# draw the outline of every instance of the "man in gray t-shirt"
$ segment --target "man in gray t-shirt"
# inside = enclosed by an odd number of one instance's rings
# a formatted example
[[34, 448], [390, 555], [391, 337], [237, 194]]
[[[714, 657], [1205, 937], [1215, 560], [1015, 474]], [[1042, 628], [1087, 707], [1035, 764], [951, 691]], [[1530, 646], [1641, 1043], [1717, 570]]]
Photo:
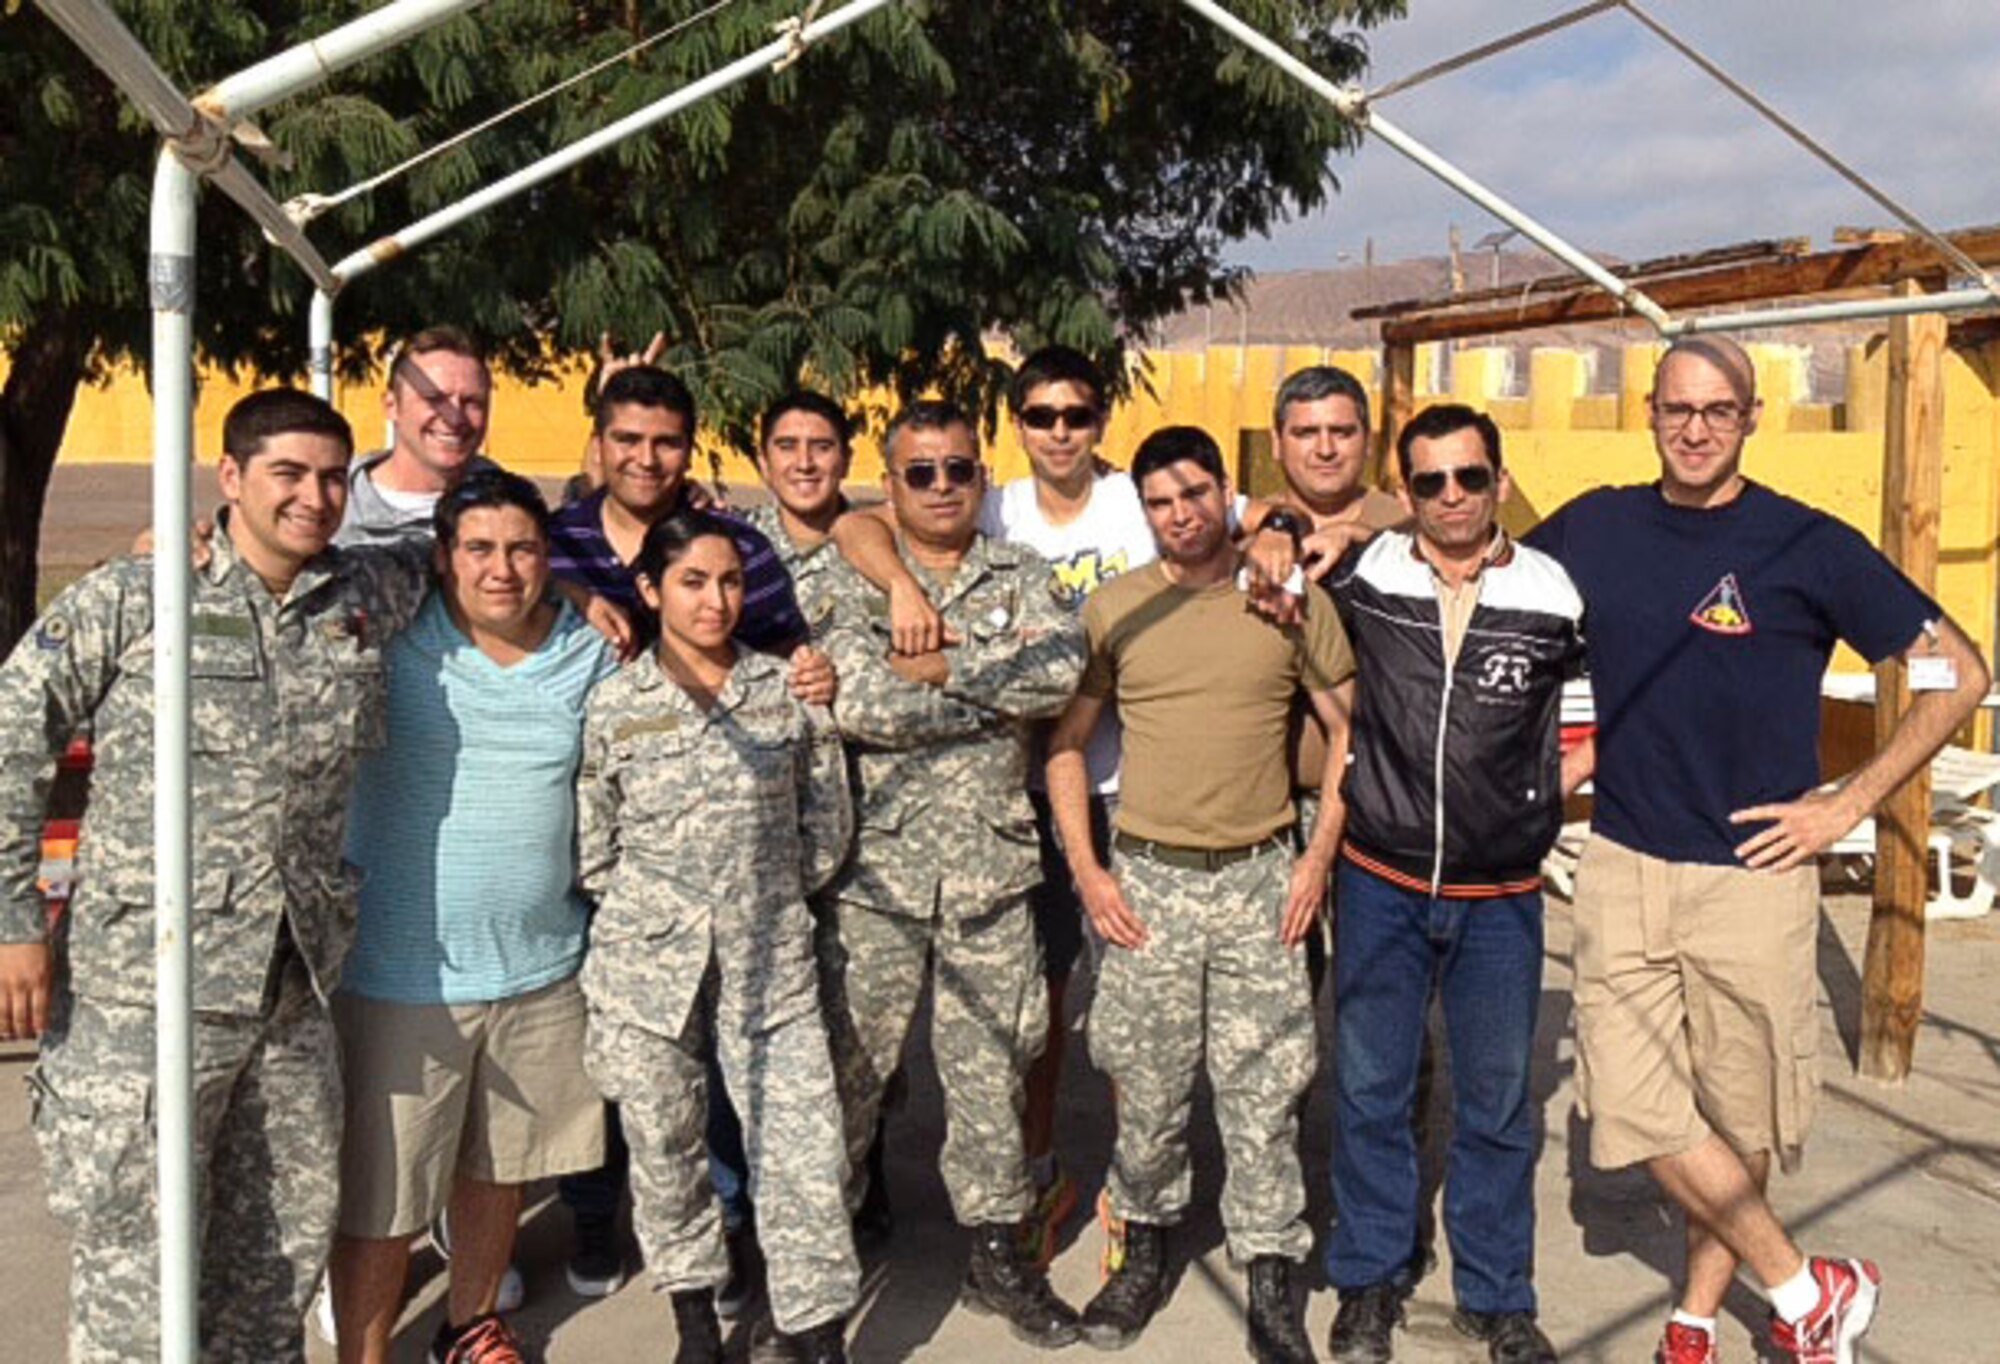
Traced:
[[430, 536], [436, 500], [475, 469], [493, 465], [478, 453], [487, 435], [492, 379], [483, 352], [471, 337], [455, 327], [437, 326], [416, 333], [397, 350], [382, 407], [394, 434], [392, 447], [357, 459], [350, 472], [347, 511], [334, 543], [347, 546]]

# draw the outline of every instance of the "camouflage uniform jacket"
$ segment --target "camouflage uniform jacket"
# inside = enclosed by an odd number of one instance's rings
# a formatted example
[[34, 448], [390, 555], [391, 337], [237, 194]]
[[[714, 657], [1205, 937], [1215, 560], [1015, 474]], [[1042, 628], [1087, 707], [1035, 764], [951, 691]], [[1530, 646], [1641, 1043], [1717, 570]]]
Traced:
[[[383, 644], [413, 617], [429, 585], [428, 548], [328, 549], [308, 562], [281, 601], [236, 556], [225, 529], [214, 536], [210, 561], [193, 572], [190, 633], [193, 995], [197, 1011], [254, 1018], [263, 1006], [268, 974], [287, 930], [323, 999], [334, 990], [357, 921], [354, 874], [342, 861], [347, 800], [358, 757], [386, 740]], [[79, 731], [91, 733], [95, 763], [68, 932], [69, 973], [74, 991], [96, 1001], [151, 1007], [154, 1001], [153, 827], [154, 755], [152, 564], [150, 558], [122, 558], [87, 575], [61, 594], [0, 670], [0, 942], [40, 941], [46, 916], [36, 884], [40, 833], [56, 756]]]
[[1025, 790], [1028, 722], [1060, 713], [1075, 690], [1085, 655], [1079, 621], [1060, 605], [1050, 565], [1031, 549], [981, 537], [948, 582], [937, 582], [920, 566], [911, 564], [947, 624], [963, 641], [946, 651], [951, 676], [942, 688], [905, 681], [889, 667], [887, 599], [849, 567], [838, 569], [838, 604], [824, 646], [841, 677], [834, 712], [849, 747], [858, 809], [855, 854], [834, 886], [840, 899], [927, 918], [941, 895], [947, 913], [972, 916], [1040, 881], [1037, 836]]
[[581, 980], [594, 1011], [662, 1036], [677, 1037], [713, 958], [727, 1000], [756, 1000], [759, 1029], [818, 1008], [806, 896], [827, 883], [843, 860], [852, 834], [852, 812], [839, 737], [825, 708], [805, 706], [790, 694], [783, 662], [746, 649], [707, 713], [668, 677], [650, 651], [598, 686], [588, 705], [578, 792], [579, 879], [597, 904]]
[[798, 605], [806, 621], [813, 642], [818, 643], [827, 632], [836, 603], [835, 596], [839, 569], [845, 564], [842, 555], [831, 539], [805, 549], [797, 546], [784, 526], [776, 503], [751, 508], [741, 514], [748, 523], [765, 535], [775, 549], [778, 559], [791, 578]]

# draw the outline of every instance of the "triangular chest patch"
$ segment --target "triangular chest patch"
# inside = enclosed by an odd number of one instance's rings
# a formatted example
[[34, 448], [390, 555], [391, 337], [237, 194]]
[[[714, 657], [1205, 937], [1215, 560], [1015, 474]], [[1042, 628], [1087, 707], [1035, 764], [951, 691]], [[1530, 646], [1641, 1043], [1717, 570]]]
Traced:
[[1711, 632], [1728, 635], [1746, 635], [1752, 633], [1753, 625], [1744, 596], [1734, 574], [1725, 574], [1696, 607], [1689, 617], [1693, 624]]

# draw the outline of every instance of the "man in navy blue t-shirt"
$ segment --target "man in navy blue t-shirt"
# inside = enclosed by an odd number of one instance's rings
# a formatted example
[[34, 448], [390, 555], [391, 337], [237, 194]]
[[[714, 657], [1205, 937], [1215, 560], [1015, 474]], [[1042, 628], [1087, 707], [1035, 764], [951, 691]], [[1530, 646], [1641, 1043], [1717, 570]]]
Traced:
[[[1567, 504], [1527, 539], [1563, 564], [1581, 592], [1597, 716], [1594, 837], [1577, 873], [1575, 966], [1580, 1098], [1592, 1117], [1592, 1161], [1605, 1168], [1643, 1162], [1688, 1216], [1688, 1281], [1659, 1353], [1665, 1364], [1707, 1364], [1715, 1359], [1715, 1315], [1740, 1263], [1747, 1264], [1772, 1298], [1774, 1341], [1800, 1358], [1847, 1360], [1874, 1312], [1880, 1276], [1868, 1261], [1804, 1257], [1762, 1196], [1773, 1152], [1790, 1169], [1801, 1152], [1815, 1096], [1817, 857], [1922, 766], [1979, 704], [1989, 673], [1965, 634], [1858, 534], [1832, 518], [1743, 478], [1740, 455], [1760, 415], [1751, 361], [1733, 341], [1702, 337], [1677, 341], [1661, 360], [1649, 404], [1663, 475], [1656, 485], [1599, 489]], [[1912, 704], [1883, 750], [1835, 788], [1821, 791], [1817, 757], [1821, 676], [1838, 640], [1875, 662], [1899, 654], [1911, 660]]]

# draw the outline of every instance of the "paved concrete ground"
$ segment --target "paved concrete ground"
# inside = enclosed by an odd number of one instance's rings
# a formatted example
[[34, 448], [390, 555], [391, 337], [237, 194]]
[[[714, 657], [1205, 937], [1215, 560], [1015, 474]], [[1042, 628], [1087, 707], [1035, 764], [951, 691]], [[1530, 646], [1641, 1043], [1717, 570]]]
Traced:
[[[1915, 1076], [1899, 1090], [1852, 1078], [1847, 1063], [1859, 1025], [1858, 973], [1868, 907], [1851, 895], [1831, 901], [1820, 943], [1827, 1093], [1805, 1170], [1777, 1187], [1778, 1206], [1808, 1246], [1869, 1253], [1887, 1274], [1886, 1307], [1866, 1353], [1877, 1364], [1983, 1364], [2000, 1358], [2000, 1011], [1991, 982], [2000, 978], [2000, 921], [1933, 926], [1927, 1004]], [[1545, 1325], [1569, 1361], [1646, 1361], [1667, 1305], [1667, 1277], [1677, 1260], [1678, 1230], [1644, 1177], [1589, 1171], [1573, 1106], [1567, 910], [1553, 901], [1535, 1082], [1547, 1135], [1539, 1172], [1538, 1272]], [[901, 1221], [888, 1259], [871, 1268], [869, 1301], [854, 1332], [853, 1357], [859, 1362], [1039, 1360], [987, 1320], [952, 1308], [965, 1251], [933, 1172], [942, 1119], [927, 1056], [916, 1056], [910, 1105], [892, 1125], [891, 1182]], [[60, 1360], [66, 1311], [63, 1231], [48, 1218], [20, 1080], [28, 1059], [19, 1048], [0, 1054], [0, 1298], [6, 1318], [0, 1358], [32, 1362]], [[520, 1255], [530, 1296], [517, 1320], [535, 1348], [556, 1364], [622, 1364], [670, 1357], [671, 1321], [665, 1301], [635, 1285], [604, 1303], [584, 1304], [562, 1285], [567, 1215], [546, 1203], [529, 1218]], [[1127, 1357], [1136, 1364], [1242, 1359], [1242, 1276], [1226, 1263], [1214, 1214], [1220, 1161], [1205, 1104], [1201, 1107], [1197, 1215], [1171, 1242], [1179, 1280], [1171, 1305]], [[1079, 1064], [1066, 1082], [1063, 1157], [1094, 1191], [1109, 1154], [1108, 1096], [1100, 1076]], [[1484, 1358], [1450, 1331], [1449, 1256], [1419, 1289], [1398, 1358], [1423, 1364]], [[418, 1361], [437, 1319], [438, 1263], [424, 1252], [397, 1360]], [[1055, 1266], [1057, 1287], [1078, 1302], [1095, 1288], [1098, 1230], [1081, 1226]], [[1316, 1225], [1325, 1226], [1325, 1078], [1308, 1113], [1305, 1149]], [[1725, 1327], [1726, 1359], [1747, 1361], [1764, 1312], [1752, 1293], [1735, 1293]], [[1324, 1290], [1311, 1298], [1310, 1327], [1322, 1344], [1335, 1304]]]

